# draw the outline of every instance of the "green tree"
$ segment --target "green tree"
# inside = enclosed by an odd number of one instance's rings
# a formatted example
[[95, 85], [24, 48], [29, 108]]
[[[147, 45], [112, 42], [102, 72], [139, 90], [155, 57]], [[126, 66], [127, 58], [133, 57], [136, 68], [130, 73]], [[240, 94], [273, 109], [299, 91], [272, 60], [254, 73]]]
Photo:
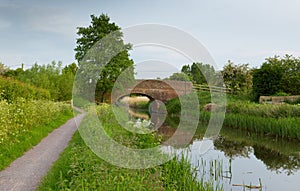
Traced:
[[253, 73], [253, 92], [255, 100], [259, 100], [259, 96], [266, 95], [264, 96], [273, 95], [282, 92], [289, 94], [298, 95], [300, 94], [300, 59], [294, 57], [290, 55], [285, 55], [284, 57], [276, 56], [268, 58], [266, 60], [259, 69], [255, 69]]
[[61, 101], [70, 100], [72, 97], [72, 90], [75, 72], [77, 67], [74, 63], [62, 69], [62, 62], [56, 63], [54, 60], [51, 64], [43, 65], [34, 64], [31, 68], [24, 71], [18, 74], [15, 78], [23, 82], [48, 90], [50, 93], [52, 100]]
[[9, 67], [5, 66], [4, 64], [0, 62], [0, 75], [3, 75], [10, 70]]
[[188, 65], [184, 65], [181, 70], [181, 72], [185, 73], [190, 79], [193, 83], [200, 84], [207, 84], [209, 80], [210, 81], [214, 79], [215, 73], [214, 67], [208, 64], [198, 63], [194, 63], [190, 66]]
[[60, 62], [57, 63], [53, 60], [51, 64], [43, 65], [39, 65], [36, 63], [29, 69], [28, 69], [21, 74], [17, 76], [17, 79], [21, 81], [41, 88], [46, 89], [50, 91], [51, 97], [54, 100], [59, 100], [59, 76], [61, 72], [62, 63]]
[[72, 73], [75, 77], [78, 68], [76, 64], [74, 63], [71, 64], [66, 66], [65, 66], [62, 71], [63, 75], [65, 73]]
[[[96, 99], [101, 102], [105, 101], [105, 97], [110, 93], [119, 75], [127, 69], [128, 74], [128, 79], [133, 81], [134, 77], [133, 64], [133, 60], [129, 59], [129, 55], [128, 51], [132, 48], [130, 44], [124, 44], [122, 39], [123, 35], [119, 28], [115, 23], [111, 23], [109, 18], [106, 14], [102, 14], [98, 17], [91, 15], [91, 25], [87, 27], [79, 27], [77, 34], [80, 36], [77, 40], [77, 46], [75, 49], [76, 52], [75, 57], [78, 61], [79, 67], [81, 70], [85, 70], [86, 76], [91, 76], [91, 78], [89, 79], [82, 76], [83, 83], [91, 83], [92, 79], [97, 79], [96, 92]], [[114, 55], [108, 63], [104, 63], [107, 61], [104, 59], [108, 58], [113, 55]], [[98, 77], [94, 77], [94, 71], [99, 71]], [[118, 53], [114, 56], [115, 51]], [[94, 66], [91, 64], [94, 63]]]
[[184, 65], [181, 70], [182, 73], [186, 74], [189, 78], [191, 80], [192, 80], [191, 69], [190, 65]]
[[87, 51], [91, 49], [93, 45], [108, 34], [115, 31], [120, 30], [120, 26], [119, 28], [115, 23], [110, 23], [110, 19], [107, 15], [103, 14], [102, 14], [98, 17], [91, 15], [91, 25], [87, 27], [78, 27], [78, 31], [77, 34], [81, 37], [77, 39], [77, 46], [75, 49], [75, 53], [76, 51], [75, 57], [77, 61], [81, 61], [87, 52]]
[[18, 68], [14, 70], [12, 69], [9, 70], [4, 73], [4, 76], [9, 77], [15, 78], [24, 72], [25, 71], [21, 68]]
[[231, 89], [232, 93], [236, 94], [243, 93], [249, 93], [252, 87], [252, 70], [250, 69], [248, 64], [241, 64], [237, 65], [232, 62], [229, 60], [227, 64], [224, 66], [222, 71], [221, 71], [224, 82], [226, 87]]
[[59, 100], [71, 100], [72, 98], [72, 94], [73, 84], [75, 77], [77, 69], [78, 69], [76, 64], [74, 63], [71, 64], [66, 66], [62, 69], [62, 72], [59, 78], [58, 86], [59, 90]]
[[182, 72], [178, 72], [180, 73], [174, 73], [168, 78], [165, 79], [168, 80], [172, 80], [185, 81], [189, 81], [190, 80], [188, 76], [184, 73]]

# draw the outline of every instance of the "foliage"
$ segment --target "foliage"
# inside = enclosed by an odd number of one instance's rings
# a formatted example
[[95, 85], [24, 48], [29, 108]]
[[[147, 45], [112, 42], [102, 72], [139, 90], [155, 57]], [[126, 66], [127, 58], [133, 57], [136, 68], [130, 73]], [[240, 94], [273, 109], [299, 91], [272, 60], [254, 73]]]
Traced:
[[169, 77], [164, 80], [172, 80], [185, 81], [189, 81], [190, 80], [189, 75], [188, 77], [185, 73], [181, 72], [179, 73], [174, 73]]
[[61, 101], [72, 100], [72, 91], [74, 78], [77, 68], [76, 64], [72, 64], [62, 69], [62, 63], [53, 61], [51, 64], [43, 65], [34, 64], [31, 68], [19, 74], [16, 78], [21, 81], [41, 88], [46, 89], [50, 92], [51, 98], [52, 100]]
[[[168, 113], [169, 114], [179, 114], [181, 111], [181, 103], [179, 98], [174, 98], [176, 99], [172, 99], [167, 102], [166, 105]], [[209, 92], [197, 92], [200, 109], [202, 109], [206, 104], [211, 103], [211, 96]], [[180, 96], [184, 98], [182, 99], [188, 100], [191, 95], [187, 94], [187, 95]]]
[[0, 128], [0, 169], [2, 169], [24, 153], [27, 150], [38, 143], [45, 136], [54, 129], [58, 127], [62, 124], [73, 115], [69, 104], [55, 102], [42, 100], [26, 100], [22, 98], [19, 98], [10, 103], [4, 100], [0, 101], [0, 121], [1, 119]]
[[[176, 158], [163, 165], [158, 166], [146, 169], [128, 169], [115, 166], [103, 160], [97, 156], [90, 150], [77, 132], [74, 136], [68, 147], [63, 153], [58, 161], [54, 165], [42, 182], [38, 190], [124, 190], [208, 190], [213, 190], [212, 188], [203, 185], [204, 183], [197, 181], [195, 171], [191, 170], [189, 162], [183, 159], [178, 163]], [[108, 105], [103, 104], [97, 108], [99, 118], [107, 134], [120, 144], [135, 148], [142, 148], [153, 147], [160, 143], [152, 134], [143, 135], [139, 134], [134, 134], [123, 129], [118, 123], [114, 117]], [[80, 127], [81, 129], [85, 118]]]
[[235, 65], [233, 62], [229, 61], [228, 62], [224, 67], [221, 73], [222, 73], [223, 79], [225, 84], [227, 88], [230, 88], [233, 94], [237, 94], [249, 91], [251, 89], [252, 85], [252, 70], [250, 69], [248, 64], [243, 64]]
[[0, 62], [0, 76], [3, 75], [8, 71], [9, 71], [9, 67], [5, 66], [4, 64]]
[[[130, 81], [134, 79], [133, 65], [133, 61], [129, 58], [129, 54], [128, 52], [132, 45], [124, 44], [122, 37], [123, 35], [118, 26], [114, 23], [110, 23], [110, 19], [107, 15], [103, 14], [98, 17], [91, 15], [91, 25], [87, 27], [79, 27], [77, 34], [81, 37], [77, 39], [77, 46], [75, 49], [76, 53], [75, 57], [78, 61], [79, 65], [84, 71], [87, 77], [94, 76], [95, 71], [99, 71], [98, 78], [90, 78], [86, 80], [94, 79], [97, 80], [96, 91], [96, 98], [101, 102], [105, 101], [105, 95], [109, 93], [112, 89], [119, 75], [123, 72], [128, 68], [127, 77]], [[93, 70], [93, 64], [98, 68]], [[82, 78], [82, 82], [87, 81]], [[109, 59], [109, 62], [107, 63], [106, 59]], [[92, 65], [91, 60], [94, 62]]]
[[75, 57], [79, 63], [84, 57], [87, 51], [92, 48], [93, 45], [108, 34], [115, 31], [120, 30], [120, 26], [119, 28], [115, 23], [110, 23], [110, 19], [107, 15], [103, 14], [102, 14], [98, 17], [91, 15], [92, 22], [91, 20], [91, 25], [87, 27], [78, 27], [78, 31], [77, 34], [82, 37], [77, 39], [77, 47], [74, 49], [76, 53]]
[[9, 102], [11, 102], [20, 97], [22, 97], [26, 99], [50, 99], [50, 92], [47, 90], [39, 88], [36, 87], [10, 78], [0, 77], [0, 100], [5, 100]]
[[226, 112], [229, 113], [238, 114], [242, 114], [260, 117], [273, 118], [277, 118], [296, 117], [300, 117], [300, 107], [292, 105], [284, 104], [275, 104], [277, 105], [269, 104], [261, 104], [253, 103], [242, 101], [238, 101], [234, 102], [228, 102]]
[[[280, 138], [289, 139], [295, 139], [300, 140], [300, 128], [300, 109], [298, 105], [290, 105], [286, 104], [272, 105], [265, 104], [265, 105], [253, 103], [240, 98], [241, 96], [237, 97], [237, 95], [228, 95], [225, 119], [223, 125], [225, 127], [230, 127], [244, 130], [245, 131], [261, 134], [265, 135], [265, 134]], [[178, 115], [181, 111], [179, 98], [174, 98], [176, 99], [169, 100], [166, 105], [169, 114], [173, 114]], [[210, 103], [210, 94], [207, 92], [202, 92], [197, 96], [199, 97], [200, 109], [202, 109], [205, 104]], [[200, 111], [200, 122], [207, 123], [210, 119], [210, 112], [206, 112]]]
[[293, 95], [300, 95], [300, 59], [293, 57], [290, 55], [286, 55], [283, 57], [276, 56], [268, 58], [259, 69], [255, 69], [253, 73], [253, 92], [255, 100], [258, 100], [259, 96], [265, 95], [263, 96], [273, 95], [279, 92], [282, 92]]
[[207, 84], [208, 82], [213, 80], [215, 76], [215, 72], [214, 67], [208, 64], [198, 63], [194, 63], [190, 66], [188, 65], [184, 65], [181, 70], [181, 72], [185, 73], [190, 79], [193, 83], [200, 84]]
[[17, 141], [18, 135], [23, 132], [28, 131], [33, 127], [49, 122], [54, 118], [52, 117], [56, 117], [63, 111], [70, 110], [69, 105], [57, 102], [57, 103], [51, 101], [41, 100], [26, 100], [22, 98], [19, 98], [10, 103], [4, 100], [0, 102], [1, 107], [0, 108], [1, 117], [0, 132], [0, 144], [7, 143], [11, 144]]
[[295, 139], [300, 140], [300, 122], [299, 117], [276, 118], [268, 118], [242, 114], [226, 114], [224, 125], [224, 126], [245, 130], [243, 131], [253, 132], [259, 134], [272, 136], [285, 139]]

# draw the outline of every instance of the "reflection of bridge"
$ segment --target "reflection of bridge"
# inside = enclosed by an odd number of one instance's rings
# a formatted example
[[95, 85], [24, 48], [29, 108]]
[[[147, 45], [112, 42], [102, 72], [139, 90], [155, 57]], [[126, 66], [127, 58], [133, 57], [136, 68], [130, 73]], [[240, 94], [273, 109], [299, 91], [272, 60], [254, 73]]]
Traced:
[[167, 80], [137, 80], [136, 83], [123, 92], [113, 96], [113, 102], [115, 102], [122, 97], [126, 96], [127, 95], [134, 94], [143, 95], [149, 97], [151, 101], [155, 100], [159, 100], [165, 103], [167, 101], [174, 98], [178, 97], [178, 96], [187, 94], [191, 93], [193, 88], [193, 84], [190, 82], [181, 81]]

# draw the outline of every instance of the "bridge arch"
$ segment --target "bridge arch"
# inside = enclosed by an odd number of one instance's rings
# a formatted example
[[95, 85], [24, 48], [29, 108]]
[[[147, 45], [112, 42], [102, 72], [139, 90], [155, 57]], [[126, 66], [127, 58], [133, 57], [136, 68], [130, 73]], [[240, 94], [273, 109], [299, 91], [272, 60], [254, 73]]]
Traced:
[[116, 93], [112, 98], [112, 102], [115, 103], [122, 97], [133, 94], [143, 95], [147, 97], [151, 98], [151, 101], [157, 100], [161, 101], [165, 103], [169, 100], [178, 97], [178, 96], [188, 94], [192, 92], [193, 84], [190, 82], [183, 81], [165, 80], [156, 80], [148, 79], [146, 80], [137, 80], [135, 84], [130, 87], [129, 87], [124, 91]]

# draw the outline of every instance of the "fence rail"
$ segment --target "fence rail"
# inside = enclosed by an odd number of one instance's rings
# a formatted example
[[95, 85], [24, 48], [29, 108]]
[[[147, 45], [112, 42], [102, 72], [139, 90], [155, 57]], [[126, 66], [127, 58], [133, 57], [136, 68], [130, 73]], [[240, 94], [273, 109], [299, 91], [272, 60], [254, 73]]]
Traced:
[[216, 92], [227, 93], [231, 93], [231, 89], [229, 88], [219, 87], [215, 86], [211, 86], [199, 84], [193, 84], [193, 90], [198, 91], [209, 91]]

